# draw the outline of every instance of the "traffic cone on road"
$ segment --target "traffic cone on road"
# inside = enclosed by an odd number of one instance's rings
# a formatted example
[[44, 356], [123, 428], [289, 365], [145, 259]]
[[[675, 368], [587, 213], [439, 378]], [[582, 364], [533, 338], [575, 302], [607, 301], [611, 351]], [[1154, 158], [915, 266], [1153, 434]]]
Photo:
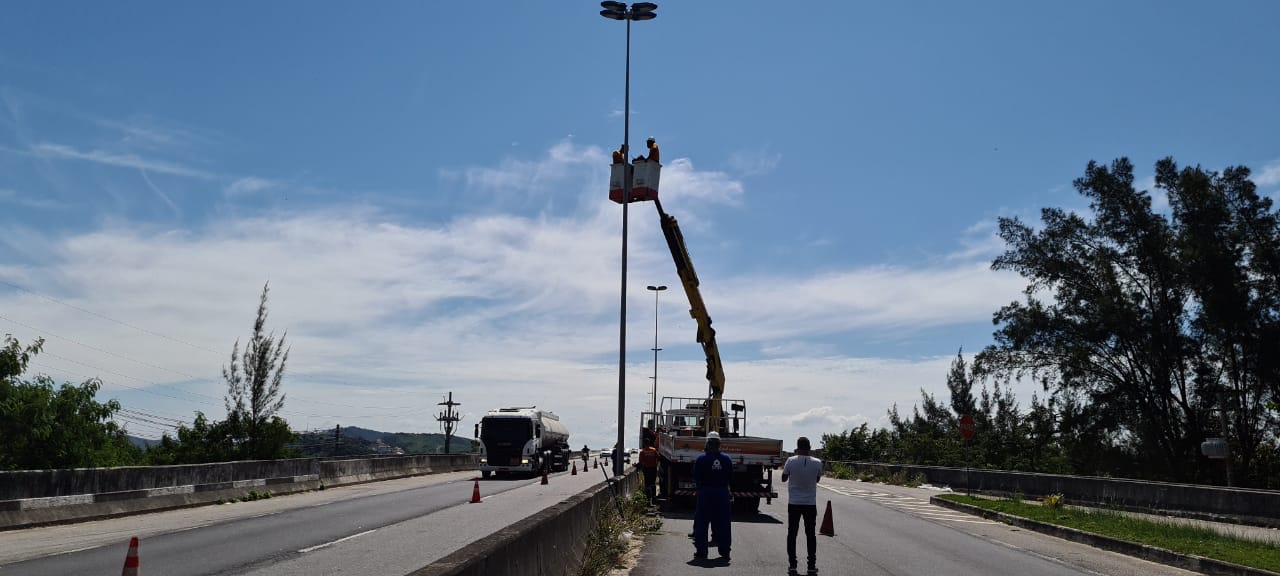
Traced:
[[478, 480], [476, 480], [474, 484], [472, 497], [469, 503], [480, 503], [481, 499]]
[[132, 536], [122, 572], [122, 576], [138, 576], [140, 562], [138, 554], [138, 538]]
[[542, 476], [541, 485], [547, 485], [549, 484], [548, 479], [547, 470], [544, 466]]
[[824, 516], [819, 532], [819, 534], [826, 536], [835, 536], [833, 525], [832, 514], [832, 508], [830, 499], [827, 504]]
[[593, 469], [598, 469], [599, 467], [599, 462], [600, 461], [596, 460], [594, 461], [593, 462]]
[[571, 471], [571, 475], [575, 475], [577, 474], [576, 463], [575, 461], [573, 464], [573, 466]]

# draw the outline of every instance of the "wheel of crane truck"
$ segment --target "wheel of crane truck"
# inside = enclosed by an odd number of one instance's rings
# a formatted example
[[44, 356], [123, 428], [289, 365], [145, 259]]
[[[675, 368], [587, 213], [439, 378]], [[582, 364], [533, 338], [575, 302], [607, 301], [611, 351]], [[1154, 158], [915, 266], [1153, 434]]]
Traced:
[[481, 472], [483, 480], [484, 479], [489, 479], [492, 473], [491, 471], [483, 471]]

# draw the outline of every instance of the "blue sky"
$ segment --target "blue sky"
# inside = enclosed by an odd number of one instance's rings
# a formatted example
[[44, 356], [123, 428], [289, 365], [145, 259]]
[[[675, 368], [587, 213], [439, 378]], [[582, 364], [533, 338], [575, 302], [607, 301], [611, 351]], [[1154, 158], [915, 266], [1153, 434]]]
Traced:
[[[271, 281], [271, 325], [292, 343], [285, 416], [298, 428], [354, 425], [396, 431], [435, 431], [435, 403], [450, 390], [463, 405], [465, 429], [490, 407], [535, 404], [559, 412], [578, 441], [602, 446], [614, 437], [617, 388], [621, 207], [606, 200], [608, 151], [622, 141], [624, 24], [600, 18], [596, 2], [482, 3], [227, 2], [215, 4], [42, 2], [7, 5], [0, 30], [0, 332], [48, 340], [35, 368], [60, 380], [104, 379], [103, 394], [149, 416], [127, 422], [132, 432], [152, 437], [198, 410], [223, 417], [221, 370], [236, 339], [248, 336], [259, 290]], [[882, 422], [889, 405], [913, 405], [921, 388], [943, 392], [946, 367], [958, 348], [976, 352], [990, 341], [992, 311], [1019, 296], [1021, 279], [987, 269], [1002, 246], [992, 234], [997, 216], [1035, 217], [1041, 207], [1087, 208], [1070, 186], [1088, 161], [1130, 156], [1145, 181], [1161, 156], [1214, 169], [1244, 164], [1273, 199], [1280, 189], [1279, 4], [1266, 2], [968, 2], [787, 4], [661, 2], [657, 19], [632, 26], [631, 146], [655, 135], [663, 149], [663, 206], [680, 219], [720, 340], [731, 396], [748, 400], [752, 434], [792, 438]], [[647, 283], [679, 286], [650, 204], [630, 211], [627, 413], [649, 402], [654, 305]], [[659, 395], [696, 395], [704, 390], [700, 352], [679, 290], [660, 297]]]

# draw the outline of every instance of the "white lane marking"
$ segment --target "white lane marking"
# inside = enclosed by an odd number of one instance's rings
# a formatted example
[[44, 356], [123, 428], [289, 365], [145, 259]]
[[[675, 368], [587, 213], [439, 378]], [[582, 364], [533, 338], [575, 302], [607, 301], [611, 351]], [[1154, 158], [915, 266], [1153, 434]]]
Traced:
[[70, 550], [62, 551], [51, 554], [48, 556], [53, 556], [69, 554], [99, 548], [106, 545], [94, 545]]
[[305, 553], [330, 546], [339, 543], [376, 531], [376, 529], [369, 530], [338, 539], [327, 543], [298, 550], [299, 553]]
[[951, 510], [912, 496], [876, 492], [860, 489], [852, 489], [854, 494], [841, 487], [833, 487], [819, 484], [819, 487], [847, 496], [862, 498], [931, 520], [988, 525], [993, 525], [998, 523], [983, 519], [972, 519], [971, 515]]

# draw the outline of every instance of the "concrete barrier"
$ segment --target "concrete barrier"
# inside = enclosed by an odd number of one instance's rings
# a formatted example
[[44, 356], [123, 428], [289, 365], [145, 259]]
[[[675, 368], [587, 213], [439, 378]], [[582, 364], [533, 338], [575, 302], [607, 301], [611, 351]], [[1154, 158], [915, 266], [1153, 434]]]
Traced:
[[324, 460], [315, 458], [268, 461], [247, 461], [189, 465], [0, 472], [0, 530], [47, 524], [79, 521], [207, 504], [241, 497], [252, 490], [282, 495], [319, 488], [426, 474], [476, 469], [476, 456], [468, 454], [444, 455], [422, 455]]
[[991, 495], [1023, 494], [1029, 498], [1061, 493], [1069, 503], [1272, 527], [1280, 527], [1280, 491], [1248, 489], [1099, 477], [1043, 474], [994, 470], [887, 464], [867, 462], [843, 463], [860, 472], [923, 474], [931, 484], [948, 486], [957, 491], [970, 491]]
[[459, 550], [425, 567], [413, 572], [408, 576], [477, 576], [501, 574], [508, 576], [539, 576], [572, 575], [579, 573], [589, 537], [596, 528], [598, 519], [605, 509], [614, 508], [614, 498], [625, 498], [638, 488], [641, 476], [632, 468], [627, 474], [614, 483], [597, 485], [594, 489], [570, 498], [529, 518]]

